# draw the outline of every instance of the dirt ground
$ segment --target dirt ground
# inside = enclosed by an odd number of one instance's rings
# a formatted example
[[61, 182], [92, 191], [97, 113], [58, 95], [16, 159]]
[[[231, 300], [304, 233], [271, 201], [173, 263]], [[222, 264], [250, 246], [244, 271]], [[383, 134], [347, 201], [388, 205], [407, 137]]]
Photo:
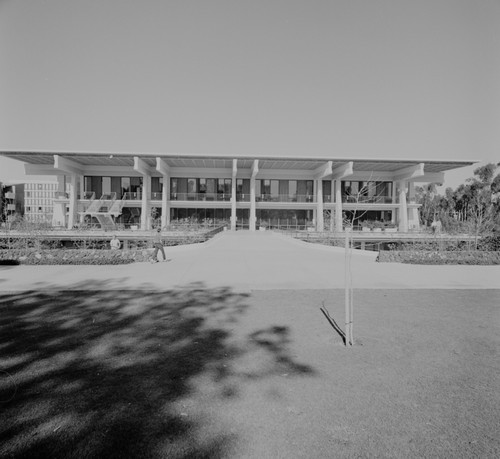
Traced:
[[98, 458], [102, 457], [231, 458], [429, 457], [500, 457], [500, 290], [356, 290], [354, 294], [354, 346], [347, 349], [319, 309], [323, 306], [344, 329], [344, 298], [341, 290], [275, 290], [240, 293], [228, 288], [206, 289], [202, 284], [165, 292], [132, 290], [83, 292], [23, 292], [0, 295], [0, 457]]

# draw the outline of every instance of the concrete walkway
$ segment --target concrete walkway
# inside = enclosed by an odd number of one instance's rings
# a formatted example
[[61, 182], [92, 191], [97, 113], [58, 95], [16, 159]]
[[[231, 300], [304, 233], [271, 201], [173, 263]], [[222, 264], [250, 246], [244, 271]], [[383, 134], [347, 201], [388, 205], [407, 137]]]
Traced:
[[[240, 231], [221, 233], [207, 243], [167, 248], [168, 263], [137, 263], [128, 265], [104, 266], [0, 266], [0, 292], [34, 289], [134, 289], [139, 288], [166, 289], [196, 285], [206, 287], [230, 287], [238, 291], [282, 289], [322, 289], [345, 288], [345, 255], [343, 249], [311, 244], [270, 232], [251, 232]], [[500, 289], [500, 266], [432, 266], [380, 263], [375, 263], [376, 253], [355, 250], [351, 260], [351, 269], [354, 288], [411, 289], [419, 288], [434, 289]]]

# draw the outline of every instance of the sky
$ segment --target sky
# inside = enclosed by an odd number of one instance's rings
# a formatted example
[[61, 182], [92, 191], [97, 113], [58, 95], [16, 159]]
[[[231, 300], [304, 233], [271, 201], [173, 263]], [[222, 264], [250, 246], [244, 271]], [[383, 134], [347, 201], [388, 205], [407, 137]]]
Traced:
[[[500, 1], [496, 0], [251, 0], [178, 0], [0, 0], [0, 150], [108, 151], [217, 154], [372, 158], [474, 160], [500, 163]], [[22, 164], [0, 157], [0, 181], [23, 177]], [[454, 187], [472, 175], [472, 167], [446, 174], [446, 186]]]

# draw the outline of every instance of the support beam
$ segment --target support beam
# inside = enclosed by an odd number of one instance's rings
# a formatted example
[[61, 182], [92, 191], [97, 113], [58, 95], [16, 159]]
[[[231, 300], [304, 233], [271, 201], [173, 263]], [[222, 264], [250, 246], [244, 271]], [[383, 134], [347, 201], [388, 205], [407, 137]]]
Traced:
[[231, 229], [232, 231], [236, 231], [236, 187], [237, 165], [237, 160], [233, 159], [232, 175], [231, 190]]
[[443, 184], [445, 181], [445, 173], [443, 172], [439, 172], [429, 173], [427, 172], [422, 176], [417, 179], [419, 180], [415, 180], [415, 182], [424, 183], [430, 183]]
[[251, 178], [255, 178], [259, 171], [259, 160], [254, 160], [251, 169]]
[[314, 170], [313, 175], [315, 180], [320, 180], [331, 175], [332, 173], [332, 166], [333, 162], [332, 161], [328, 161], [328, 162]]
[[52, 176], [57, 175], [64, 175], [64, 172], [54, 170], [54, 165], [50, 164], [46, 164], [42, 165], [25, 163], [24, 166], [25, 175], [48, 175]]
[[84, 173], [81, 165], [71, 160], [56, 154], [54, 157], [54, 168], [71, 174], [84, 175]]
[[425, 175], [424, 170], [424, 163], [419, 163], [419, 164], [401, 169], [394, 172], [393, 180], [397, 181], [406, 180], [410, 180], [415, 179], [421, 177]]
[[154, 175], [155, 171], [142, 159], [136, 156], [134, 156], [134, 170], [141, 174], [145, 176], [149, 176]]
[[333, 169], [332, 170], [332, 179], [339, 180], [340, 180], [349, 176], [353, 175], [353, 161], [344, 164]]
[[157, 156], [156, 161], [156, 170], [162, 174], [163, 176], [168, 175], [170, 175], [171, 171], [171, 167], [168, 164], [163, 158]]

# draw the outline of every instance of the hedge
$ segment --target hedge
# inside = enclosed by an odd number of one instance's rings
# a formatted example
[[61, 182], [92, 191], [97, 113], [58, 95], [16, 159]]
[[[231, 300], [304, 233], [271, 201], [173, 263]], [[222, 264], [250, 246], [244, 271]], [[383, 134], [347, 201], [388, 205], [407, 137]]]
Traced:
[[395, 262], [411, 264], [440, 265], [450, 264], [455, 265], [496, 265], [500, 264], [500, 252], [480, 251], [456, 251], [452, 252], [448, 251], [399, 251], [391, 250], [389, 251], [380, 251], [376, 261], [381, 262]]
[[124, 250], [102, 250], [80, 249], [62, 249], [44, 250], [22, 249], [14, 250], [0, 250], [0, 264], [45, 265], [113, 265], [124, 264], [147, 261], [151, 256], [153, 249], [133, 250], [128, 251]]

